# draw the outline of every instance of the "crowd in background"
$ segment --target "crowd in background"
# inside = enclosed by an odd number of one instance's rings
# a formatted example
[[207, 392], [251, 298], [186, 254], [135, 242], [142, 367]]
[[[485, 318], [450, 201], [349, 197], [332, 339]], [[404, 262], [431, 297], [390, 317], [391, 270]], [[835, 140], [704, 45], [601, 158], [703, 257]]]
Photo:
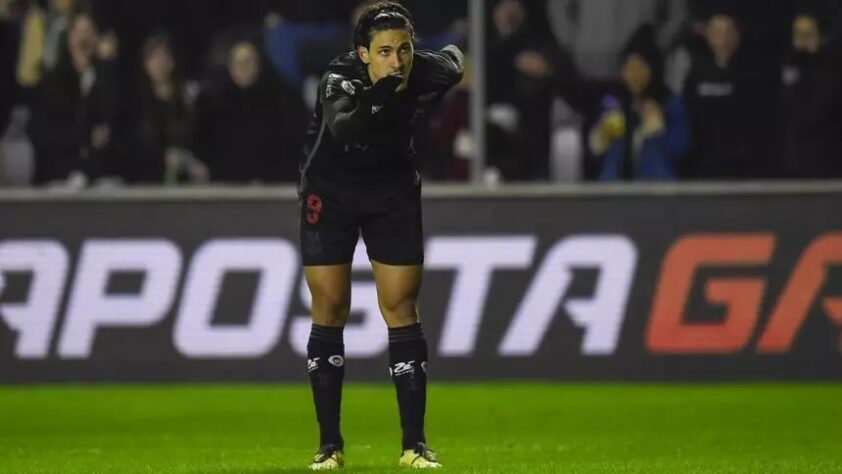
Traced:
[[[487, 30], [488, 180], [529, 181], [820, 178], [842, 178], [842, 53], [837, 38], [841, 7], [833, 0], [488, 0]], [[342, 0], [270, 0], [243, 2], [220, 0], [0, 0], [0, 185], [70, 185], [295, 182], [304, 146], [304, 133], [314, 105], [320, 76], [332, 58], [347, 50], [360, 1]], [[430, 179], [466, 181], [476, 149], [468, 120], [473, 79], [470, 57], [464, 81], [448, 95], [418, 135], [419, 166]], [[405, 1], [416, 16], [419, 48], [436, 49], [452, 43], [468, 48], [467, 2], [448, 0]]]

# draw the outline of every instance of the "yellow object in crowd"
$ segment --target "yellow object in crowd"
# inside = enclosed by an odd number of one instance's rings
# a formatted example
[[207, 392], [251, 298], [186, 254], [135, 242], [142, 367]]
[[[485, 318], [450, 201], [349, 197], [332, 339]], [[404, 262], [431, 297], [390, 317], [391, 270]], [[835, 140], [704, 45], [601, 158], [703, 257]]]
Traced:
[[25, 87], [32, 87], [40, 83], [42, 75], [42, 66], [45, 43], [46, 22], [43, 11], [38, 8], [30, 8], [24, 17], [22, 31], [22, 37], [19, 57], [16, 74], [18, 85]]
[[604, 117], [603, 122], [604, 132], [608, 137], [613, 138], [623, 137], [626, 125], [624, 116], [621, 111], [610, 111]]

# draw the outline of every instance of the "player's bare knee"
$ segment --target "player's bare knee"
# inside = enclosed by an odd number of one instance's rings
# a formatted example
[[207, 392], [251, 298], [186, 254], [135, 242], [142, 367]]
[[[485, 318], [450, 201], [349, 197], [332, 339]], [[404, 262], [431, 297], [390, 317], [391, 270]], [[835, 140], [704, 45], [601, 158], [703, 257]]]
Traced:
[[348, 317], [347, 314], [343, 315], [344, 314], [330, 313], [316, 313], [314, 312], [312, 316], [313, 323], [320, 326], [331, 327], [344, 327], [347, 322]]
[[313, 299], [312, 310], [312, 317], [314, 323], [322, 326], [335, 327], [345, 326], [350, 310], [350, 301], [339, 299], [322, 297]]
[[396, 327], [415, 324], [418, 318], [416, 299], [412, 298], [405, 299], [392, 302], [380, 302], [380, 308], [384, 318], [390, 326]]

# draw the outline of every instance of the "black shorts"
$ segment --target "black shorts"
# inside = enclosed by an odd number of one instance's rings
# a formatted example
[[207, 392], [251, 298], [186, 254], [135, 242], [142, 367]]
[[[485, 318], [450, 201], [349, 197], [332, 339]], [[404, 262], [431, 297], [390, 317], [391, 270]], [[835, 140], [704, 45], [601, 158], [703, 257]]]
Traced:
[[308, 182], [301, 193], [300, 214], [300, 246], [304, 266], [334, 265], [351, 263], [360, 234], [366, 246], [369, 259], [386, 265], [422, 265], [424, 258], [420, 183], [386, 193], [365, 195], [345, 190], [340, 191], [329, 185]]

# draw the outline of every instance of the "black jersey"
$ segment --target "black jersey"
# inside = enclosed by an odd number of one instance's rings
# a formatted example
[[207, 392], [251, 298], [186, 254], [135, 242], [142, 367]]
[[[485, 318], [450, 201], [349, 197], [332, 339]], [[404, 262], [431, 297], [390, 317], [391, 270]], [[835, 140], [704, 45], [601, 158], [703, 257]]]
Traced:
[[401, 181], [403, 177], [415, 176], [415, 149], [413, 144], [414, 130], [446, 92], [462, 79], [462, 53], [455, 47], [448, 47], [439, 52], [415, 51], [413, 64], [406, 90], [397, 93], [386, 106], [372, 106], [370, 111], [366, 110], [361, 124], [351, 136], [338, 136], [334, 133], [332, 108], [341, 100], [345, 104], [354, 103], [358, 88], [351, 81], [359, 81], [366, 87], [372, 85], [365, 65], [355, 52], [346, 53], [333, 60], [320, 83], [316, 107], [309, 127], [305, 157], [301, 167], [302, 184], [309, 180], [341, 186], [353, 186], [376, 187], [382, 183]]

